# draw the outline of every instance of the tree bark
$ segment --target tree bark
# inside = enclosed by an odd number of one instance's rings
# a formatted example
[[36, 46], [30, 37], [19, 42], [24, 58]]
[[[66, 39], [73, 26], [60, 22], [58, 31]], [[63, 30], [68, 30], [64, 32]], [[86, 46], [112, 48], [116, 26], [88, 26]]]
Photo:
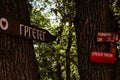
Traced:
[[[0, 32], [0, 80], [39, 80], [39, 76], [37, 72], [37, 64], [34, 51], [32, 40], [23, 39], [16, 36], [10, 36], [9, 34], [5, 34]], [[15, 19], [19, 21], [24, 24], [30, 24], [29, 12], [28, 11], [27, 0], [0, 0], [0, 17], [8, 17], [12, 19]], [[15, 26], [18, 27], [20, 26]]]
[[71, 75], [70, 77], [71, 72], [70, 65], [71, 61], [70, 63], [70, 51], [72, 43], [72, 34], [70, 30], [69, 31], [68, 44], [66, 51], [66, 80], [71, 80]]
[[60, 65], [59, 60], [57, 60], [57, 67], [56, 65], [57, 71], [56, 70], [57, 75], [56, 73], [57, 77], [57, 80], [64, 80], [62, 76], [61, 63]]
[[[58, 53], [57, 56], [58, 60], [55, 62], [57, 63], [56, 66], [56, 70], [57, 80], [63, 80], [62, 73], [60, 60], [58, 59], [60, 59], [60, 55]], [[61, 36], [63, 31], [63, 27], [60, 27], [60, 31], [57, 33]], [[60, 44], [60, 37], [57, 42], [57, 44]], [[64, 24], [60, 25], [63, 26], [63, 25]]]
[[76, 15], [74, 20], [75, 30], [76, 28], [77, 42], [78, 60], [79, 69], [78, 69], [80, 77], [80, 80], [115, 80], [114, 69], [114, 65], [112, 64], [92, 63], [90, 60], [89, 57], [91, 51], [98, 51], [109, 52], [109, 43], [97, 43], [96, 40], [97, 32], [113, 32], [114, 28], [115, 27], [111, 26], [111, 21], [109, 13], [109, 1], [107, 0], [75, 0], [76, 4]]

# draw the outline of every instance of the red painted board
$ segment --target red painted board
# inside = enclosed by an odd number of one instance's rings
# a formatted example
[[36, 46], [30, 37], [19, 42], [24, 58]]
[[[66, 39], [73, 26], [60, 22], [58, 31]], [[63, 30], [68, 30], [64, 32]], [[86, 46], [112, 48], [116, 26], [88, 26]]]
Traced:
[[97, 35], [97, 42], [117, 42], [119, 39], [119, 35], [117, 33], [105, 32], [98, 32]]
[[100, 52], [94, 51], [90, 53], [90, 58], [91, 62], [104, 63], [109, 63], [113, 64], [115, 61], [115, 54], [106, 52]]

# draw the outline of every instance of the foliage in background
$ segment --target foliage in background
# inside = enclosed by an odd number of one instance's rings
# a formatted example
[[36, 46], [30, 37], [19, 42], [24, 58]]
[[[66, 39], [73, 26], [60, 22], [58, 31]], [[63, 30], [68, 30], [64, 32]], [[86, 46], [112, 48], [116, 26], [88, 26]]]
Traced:
[[[66, 79], [66, 51], [68, 47], [69, 41], [69, 36], [72, 36], [72, 41], [69, 54], [70, 66], [70, 72], [71, 70], [70, 76], [72, 80], [77, 79], [79, 80], [79, 77], [77, 69], [78, 69], [78, 65], [76, 45], [76, 37], [73, 23], [75, 12], [75, 5], [74, 0], [29, 0], [29, 3], [32, 5], [29, 5], [29, 10], [31, 13], [31, 23], [35, 25], [43, 28], [47, 30], [54, 35], [57, 35], [57, 40], [53, 42], [49, 43], [33, 42], [35, 43], [34, 45], [38, 62], [39, 68], [39, 72], [42, 80], [60, 80], [57, 74], [57, 70], [58, 64], [60, 64], [60, 68], [62, 72], [62, 78], [65, 79]], [[113, 11], [115, 22], [116, 30], [120, 35], [120, 0], [110, 0], [110, 6]], [[120, 47], [118, 46], [118, 50], [120, 54]], [[120, 41], [116, 44], [119, 45], [120, 45]]]
[[[120, 0], [112, 0], [111, 9], [112, 7], [114, 19], [114, 23], [116, 28], [116, 32], [120, 35]], [[117, 47], [117, 52], [119, 55], [119, 59], [120, 57], [120, 41], [116, 43]]]
[[[43, 28], [47, 30], [54, 35], [57, 35], [57, 40], [53, 42], [48, 43], [34, 42], [35, 43], [34, 45], [36, 53], [37, 61], [38, 59], [39, 71], [40, 75], [42, 80], [50, 80], [48, 79], [56, 80], [56, 79], [60, 80], [58, 76], [59, 75], [57, 71], [58, 63], [60, 64], [60, 68], [62, 72], [62, 74], [61, 74], [63, 79], [66, 79], [66, 50], [68, 45], [68, 41], [69, 33], [73, 34], [72, 35], [72, 42], [70, 51], [69, 56], [70, 60], [71, 78], [76, 79], [79, 77], [77, 70], [77, 57], [76, 46], [76, 42], [75, 31], [72, 23], [73, 23], [74, 13], [74, 4], [72, 1], [68, 0], [33, 0], [29, 3], [33, 6], [29, 9], [31, 13], [31, 22], [32, 24]], [[70, 19], [71, 21], [71, 22], [69, 21]], [[68, 25], [71, 24], [72, 24], [72, 25]], [[71, 10], [72, 8], [73, 10]]]

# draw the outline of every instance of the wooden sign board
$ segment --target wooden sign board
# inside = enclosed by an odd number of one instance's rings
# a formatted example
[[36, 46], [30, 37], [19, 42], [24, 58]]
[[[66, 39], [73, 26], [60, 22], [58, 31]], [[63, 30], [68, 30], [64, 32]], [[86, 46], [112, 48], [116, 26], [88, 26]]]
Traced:
[[114, 64], [115, 60], [115, 54], [106, 52], [98, 52], [94, 51], [90, 53], [90, 58], [91, 62], [102, 63], [109, 63]]
[[116, 33], [103, 32], [98, 32], [97, 35], [97, 42], [116, 42], [120, 39], [118, 37], [120, 36]]
[[25, 25], [21, 23], [20, 23], [17, 21], [13, 19], [7, 18], [0, 18], [0, 32], [6, 33], [12, 35], [17, 36], [21, 36], [19, 37], [30, 39], [39, 41], [44, 42], [50, 42], [55, 40], [56, 38], [56, 36], [51, 35], [48, 31], [41, 28], [39, 28], [33, 25]]

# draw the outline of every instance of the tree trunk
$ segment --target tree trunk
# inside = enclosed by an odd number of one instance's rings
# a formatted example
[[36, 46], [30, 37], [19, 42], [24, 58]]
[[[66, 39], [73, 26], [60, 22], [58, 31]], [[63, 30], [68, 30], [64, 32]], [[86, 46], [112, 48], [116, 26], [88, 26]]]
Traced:
[[77, 42], [78, 59], [79, 69], [78, 69], [80, 76], [80, 80], [115, 80], [114, 69], [114, 65], [112, 64], [94, 63], [91, 62], [89, 58], [90, 52], [93, 51], [98, 51], [109, 52], [109, 47], [110, 43], [97, 43], [96, 40], [97, 32], [110, 32], [114, 30], [114, 28], [115, 27], [111, 26], [111, 21], [109, 13], [109, 1], [107, 0], [75, 0], [76, 4], [76, 15], [74, 20], [75, 30], [76, 28]]
[[70, 30], [69, 31], [68, 44], [66, 51], [66, 80], [71, 80], [70, 77], [71, 79], [70, 73], [71, 75], [70, 62], [70, 51], [72, 43], [72, 34]]
[[[5, 34], [0, 32], [0, 80], [39, 80], [39, 76], [37, 72], [37, 64], [34, 51], [33, 44], [31, 40], [24, 39], [14, 36], [10, 36], [9, 34]], [[25, 0], [0, 0], [0, 17], [6, 17], [6, 16], [12, 19], [16, 19], [17, 20], [22, 22], [20, 23], [26, 24], [30, 24], [29, 12], [28, 11], [27, 1]], [[16, 27], [18, 27], [17, 25]]]
[[115, 66], [116, 66], [115, 70], [116, 68], [115, 73], [116, 71], [115, 75], [116, 73], [116, 80], [120, 80], [120, 75], [119, 77], [120, 71], [120, 61], [117, 61]]
[[[57, 80], [65, 80], [62, 78], [62, 74], [61, 65], [59, 62], [59, 60], [57, 60], [57, 64], [56, 68], [57, 68], [56, 74], [57, 76]], [[59, 58], [60, 58], [60, 57], [59, 56]]]
[[72, 22], [70, 18], [69, 20], [69, 27], [70, 25], [69, 29], [68, 42], [67, 48], [66, 51], [66, 80], [71, 80], [71, 75], [70, 62], [71, 64], [70, 57], [70, 51], [72, 44], [72, 27], [71, 29], [72, 25]]

